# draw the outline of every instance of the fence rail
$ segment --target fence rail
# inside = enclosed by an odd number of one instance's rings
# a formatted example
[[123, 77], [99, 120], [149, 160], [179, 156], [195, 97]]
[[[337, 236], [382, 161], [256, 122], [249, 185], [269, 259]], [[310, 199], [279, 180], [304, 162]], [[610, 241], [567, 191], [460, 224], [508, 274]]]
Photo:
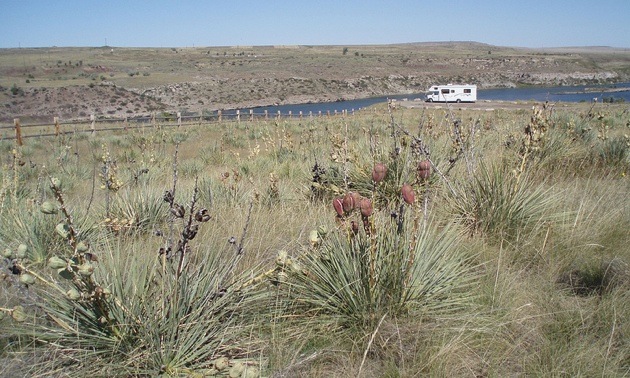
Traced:
[[211, 114], [193, 115], [184, 115], [180, 112], [172, 113], [161, 113], [150, 116], [141, 116], [118, 118], [100, 118], [94, 115], [84, 119], [74, 119], [61, 122], [58, 117], [54, 117], [52, 122], [45, 122], [21, 124], [19, 117], [14, 119], [13, 125], [0, 125], [0, 141], [9, 140], [17, 140], [18, 145], [22, 145], [25, 138], [56, 136], [77, 133], [93, 133], [109, 131], [121, 131], [149, 127], [178, 127], [190, 125], [200, 125], [215, 124], [223, 122], [252, 122], [257, 120], [286, 119], [312, 119], [326, 117], [346, 116], [355, 114], [355, 110], [329, 111], [315, 113], [311, 111], [305, 114], [301, 110], [297, 113], [276, 111], [277, 113], [267, 111], [259, 112], [250, 109], [247, 113], [239, 110], [225, 112], [219, 111]]

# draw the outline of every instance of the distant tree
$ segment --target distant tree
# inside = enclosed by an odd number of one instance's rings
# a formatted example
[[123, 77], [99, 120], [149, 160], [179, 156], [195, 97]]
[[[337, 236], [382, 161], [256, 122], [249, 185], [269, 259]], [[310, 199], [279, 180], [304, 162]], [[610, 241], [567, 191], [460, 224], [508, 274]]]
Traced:
[[343, 50], [343, 55], [346, 55], [347, 54], [349, 49], [346, 47], [344, 47]]
[[355, 52], [354, 55], [357, 57], [360, 55], [359, 52]]

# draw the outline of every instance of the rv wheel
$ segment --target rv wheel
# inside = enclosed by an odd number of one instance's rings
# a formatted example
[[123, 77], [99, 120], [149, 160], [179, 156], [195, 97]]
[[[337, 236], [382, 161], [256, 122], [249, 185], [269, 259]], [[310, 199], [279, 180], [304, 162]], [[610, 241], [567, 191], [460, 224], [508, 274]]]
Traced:
[[456, 102], [459, 103], [461, 102], [461, 99], [457, 99]]

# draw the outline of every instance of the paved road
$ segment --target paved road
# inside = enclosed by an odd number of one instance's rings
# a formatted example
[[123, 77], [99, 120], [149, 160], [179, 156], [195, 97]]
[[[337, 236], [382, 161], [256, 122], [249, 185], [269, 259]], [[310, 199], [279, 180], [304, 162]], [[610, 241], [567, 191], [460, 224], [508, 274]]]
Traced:
[[[516, 109], [530, 109], [536, 105], [541, 105], [541, 102], [531, 101], [496, 101], [484, 100], [473, 103], [432, 103], [416, 100], [409, 100], [407, 101], [399, 101], [396, 103], [400, 106], [408, 108], [425, 109], [434, 109], [449, 108], [454, 110], [457, 109], [469, 109], [491, 111], [499, 109], [509, 110]], [[557, 108], [563, 108], [584, 107], [586, 103], [577, 103], [564, 102], [560, 103], [553, 103], [552, 105]]]

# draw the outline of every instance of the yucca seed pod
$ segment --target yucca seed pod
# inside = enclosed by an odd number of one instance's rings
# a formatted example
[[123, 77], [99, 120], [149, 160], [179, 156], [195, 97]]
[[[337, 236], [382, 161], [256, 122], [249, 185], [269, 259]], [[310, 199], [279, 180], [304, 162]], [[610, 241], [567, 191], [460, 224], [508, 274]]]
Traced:
[[70, 230], [69, 226], [65, 223], [60, 223], [56, 226], [55, 230], [62, 238], [66, 239], [68, 238], [70, 234]]
[[318, 245], [320, 240], [318, 231], [316, 230], [311, 230], [309, 234], [309, 241], [312, 246], [316, 246]]
[[77, 270], [80, 275], [86, 277], [88, 277], [92, 275], [94, 270], [94, 266], [92, 264], [88, 263], [81, 264], [83, 265], [78, 266]]
[[286, 263], [288, 256], [286, 251], [285, 250], [282, 250], [278, 251], [276, 259], [276, 264], [280, 266], [284, 266]]
[[168, 203], [171, 204], [173, 203], [174, 199], [173, 192], [166, 190], [163, 196], [163, 200]]
[[245, 370], [245, 365], [241, 362], [236, 362], [229, 371], [228, 375], [229, 375], [230, 378], [239, 378], [244, 370]]
[[418, 163], [418, 170], [417, 172], [418, 176], [421, 180], [425, 180], [428, 179], [431, 173], [431, 165], [429, 161], [427, 160], [423, 160]]
[[372, 173], [372, 178], [375, 183], [379, 183], [383, 181], [386, 176], [387, 171], [387, 167], [382, 163], [376, 163], [374, 167]]
[[215, 369], [219, 371], [219, 372], [224, 370], [229, 367], [229, 359], [226, 357], [219, 357], [214, 361], [214, 365]]
[[358, 234], [359, 230], [359, 225], [355, 221], [351, 221], [350, 229], [351, 231], [354, 235]]
[[77, 252], [83, 253], [89, 250], [89, 244], [83, 241], [79, 241], [77, 244], [76, 248]]
[[343, 216], [344, 214], [343, 203], [343, 199], [341, 198], [335, 198], [333, 201], [333, 206], [335, 210], [339, 216]]
[[13, 251], [11, 249], [7, 248], [3, 251], [2, 256], [9, 259], [13, 257]]
[[413, 188], [408, 184], [404, 184], [402, 187], [401, 191], [402, 195], [403, 198], [406, 203], [412, 205], [415, 201], [415, 194]]
[[59, 178], [55, 177], [51, 177], [50, 180], [51, 186], [50, 184], [51, 189], [60, 189], [61, 187], [61, 181]]
[[291, 261], [290, 268], [291, 272], [295, 274], [301, 273], [302, 272], [302, 268], [300, 264], [294, 261]]
[[367, 217], [371, 216], [373, 213], [373, 207], [372, 202], [370, 199], [366, 198], [362, 198], [360, 202], [360, 209], [362, 216]]
[[40, 208], [40, 211], [45, 214], [55, 214], [59, 211], [58, 210], [55, 204], [51, 202], [47, 201], [46, 201], [44, 202], [43, 202]]
[[30, 285], [34, 284], [36, 280], [34, 276], [30, 274], [26, 273], [24, 273], [20, 275], [19, 281], [24, 284], [29, 285]]
[[77, 289], [73, 288], [71, 289], [70, 289], [66, 292], [66, 296], [70, 299], [74, 301], [81, 299], [81, 294]]
[[11, 311], [11, 317], [17, 322], [22, 322], [26, 320], [26, 313], [24, 312], [24, 308], [21, 306], [15, 306]]
[[27, 256], [28, 248], [26, 244], [20, 244], [17, 249], [16, 252], [16, 257], [22, 259], [26, 258]]
[[329, 230], [325, 227], [327, 226], [319, 225], [317, 231], [318, 235], [323, 238], [324, 237], [327, 235], [328, 231]]
[[242, 373], [241, 374], [241, 378], [256, 378], [260, 377], [260, 372], [258, 368], [254, 366], [246, 366]]
[[342, 202], [344, 213], [348, 213], [352, 212], [357, 204], [355, 201], [355, 196], [353, 192], [348, 192], [344, 197]]
[[185, 214], [185, 209], [183, 205], [177, 204], [173, 204], [173, 206], [170, 211], [175, 217], [179, 218], [183, 218], [183, 217]]
[[198, 210], [195, 215], [195, 219], [199, 222], [205, 222], [209, 221], [211, 217], [210, 216], [209, 211], [205, 208], [201, 208], [203, 209]]
[[64, 268], [67, 266], [67, 262], [63, 259], [57, 256], [53, 256], [48, 259], [47, 266], [52, 269], [59, 269]]

